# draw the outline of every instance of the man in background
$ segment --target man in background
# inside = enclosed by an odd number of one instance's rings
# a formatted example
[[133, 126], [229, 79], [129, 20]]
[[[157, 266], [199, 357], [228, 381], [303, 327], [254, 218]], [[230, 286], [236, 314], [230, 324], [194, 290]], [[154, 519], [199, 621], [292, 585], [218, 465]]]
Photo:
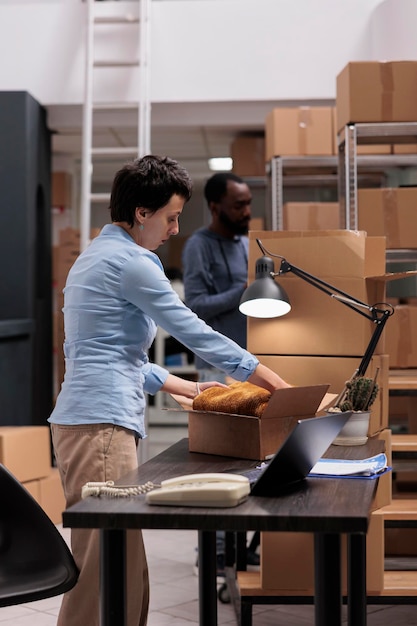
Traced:
[[[232, 173], [217, 173], [208, 179], [204, 188], [204, 194], [211, 216], [211, 223], [207, 226], [199, 229], [189, 237], [184, 246], [182, 257], [185, 303], [202, 319], [215, 329], [238, 343], [241, 347], [246, 348], [247, 328], [247, 319], [239, 310], [240, 299], [247, 285], [248, 253], [248, 233], [251, 216], [252, 195], [248, 186], [241, 178]], [[199, 381], [217, 380], [226, 383], [224, 374], [196, 356], [195, 361]], [[224, 533], [217, 532], [217, 570], [220, 575], [224, 567], [224, 554], [225, 548]], [[255, 551], [258, 544], [259, 534], [255, 534], [247, 552], [247, 564], [252, 565], [259, 565], [259, 556]]]
[[[251, 206], [252, 196], [248, 185], [239, 177], [231, 173], [218, 173], [209, 178], [204, 188], [204, 195], [211, 214], [211, 223], [206, 227], [202, 227], [190, 236], [185, 244], [182, 257], [185, 302], [194, 312], [216, 330], [237, 342], [242, 347], [246, 348], [246, 318], [238, 309], [240, 299], [246, 287], [248, 259], [248, 232], [251, 215]], [[195, 363], [200, 381], [216, 379], [224, 383], [224, 375], [197, 357]]]

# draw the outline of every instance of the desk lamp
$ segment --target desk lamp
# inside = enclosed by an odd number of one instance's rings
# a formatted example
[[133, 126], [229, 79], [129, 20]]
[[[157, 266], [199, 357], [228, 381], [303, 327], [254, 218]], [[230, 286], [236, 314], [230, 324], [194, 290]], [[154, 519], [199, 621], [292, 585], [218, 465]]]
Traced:
[[[278, 317], [286, 314], [291, 310], [291, 306], [288, 295], [282, 287], [275, 282], [275, 277], [291, 272], [320, 290], [367, 318], [375, 324], [375, 329], [359, 366], [352, 378], [359, 376], [364, 376], [388, 318], [394, 313], [394, 309], [390, 304], [384, 303], [369, 305], [355, 298], [287, 261], [284, 257], [268, 252], [263, 246], [261, 240], [255, 239], [264, 256], [256, 261], [255, 281], [245, 290], [240, 301], [239, 310], [244, 314], [251, 317], [266, 318]], [[271, 257], [282, 259], [278, 273], [274, 271], [274, 262]]]

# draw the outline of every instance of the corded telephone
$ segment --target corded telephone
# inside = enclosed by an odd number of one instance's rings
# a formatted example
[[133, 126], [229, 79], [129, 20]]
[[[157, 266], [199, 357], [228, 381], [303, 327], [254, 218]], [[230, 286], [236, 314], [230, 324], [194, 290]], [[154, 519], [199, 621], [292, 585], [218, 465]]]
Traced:
[[146, 493], [146, 501], [150, 504], [165, 505], [215, 507], [231, 507], [236, 506], [245, 500], [249, 494], [250, 490], [249, 480], [244, 476], [226, 473], [200, 473], [179, 476], [175, 478], [165, 480], [161, 482], [161, 487]]

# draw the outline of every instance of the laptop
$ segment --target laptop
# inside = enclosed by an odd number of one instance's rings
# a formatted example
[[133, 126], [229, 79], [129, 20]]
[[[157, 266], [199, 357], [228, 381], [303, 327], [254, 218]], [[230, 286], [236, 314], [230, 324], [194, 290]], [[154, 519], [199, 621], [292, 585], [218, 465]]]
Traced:
[[238, 473], [248, 477], [251, 487], [251, 495], [273, 497], [284, 491], [290, 490], [306, 477], [340, 432], [352, 413], [350, 412], [328, 414], [324, 416], [298, 420], [297, 424], [271, 460], [256, 468]]

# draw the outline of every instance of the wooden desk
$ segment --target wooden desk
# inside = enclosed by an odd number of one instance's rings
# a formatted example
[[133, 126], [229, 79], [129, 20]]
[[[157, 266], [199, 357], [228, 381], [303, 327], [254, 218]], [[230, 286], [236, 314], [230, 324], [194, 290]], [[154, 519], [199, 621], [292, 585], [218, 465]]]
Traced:
[[[88, 497], [63, 512], [63, 525], [69, 528], [100, 528], [101, 546], [101, 626], [121, 626], [125, 624], [124, 594], [125, 590], [125, 530], [130, 529], [193, 529], [199, 532], [199, 570], [200, 626], [213, 626], [217, 624], [216, 565], [216, 530], [245, 531], [249, 530], [311, 532], [315, 534], [315, 626], [340, 626], [342, 604], [340, 543], [343, 532], [348, 535], [349, 564], [348, 581], [348, 614], [350, 626], [366, 626], [366, 535], [372, 500], [378, 480], [308, 478], [291, 493], [274, 498], [251, 497], [238, 507], [224, 509], [154, 506], [147, 505], [143, 496], [116, 499]], [[118, 484], [142, 484], [149, 480], [157, 483], [167, 478], [190, 473], [242, 470], [254, 466], [257, 462], [188, 452], [188, 439], [183, 439], [126, 476]], [[331, 446], [325, 456], [359, 459], [382, 451], [383, 443], [370, 440], [365, 446], [348, 447]]]

